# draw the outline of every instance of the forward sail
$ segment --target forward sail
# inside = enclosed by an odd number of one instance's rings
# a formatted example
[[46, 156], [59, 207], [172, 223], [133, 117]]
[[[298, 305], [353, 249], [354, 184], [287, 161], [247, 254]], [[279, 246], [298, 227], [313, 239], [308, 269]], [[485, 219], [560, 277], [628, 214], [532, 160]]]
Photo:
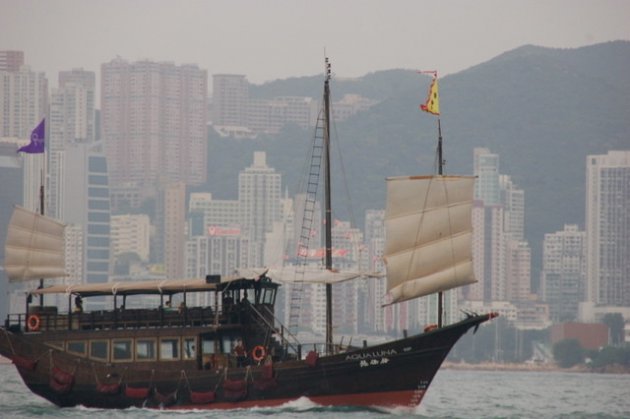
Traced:
[[64, 243], [64, 231], [65, 225], [51, 218], [35, 213], [15, 205], [8, 229], [5, 247], [5, 270], [10, 281], [22, 281], [65, 276]]
[[393, 302], [400, 302], [476, 282], [473, 272], [472, 259], [472, 223], [471, 219], [474, 185], [474, 176], [438, 176], [395, 177], [387, 179], [387, 203], [385, 219], [386, 236], [385, 251], [385, 261], [387, 269], [387, 288]]

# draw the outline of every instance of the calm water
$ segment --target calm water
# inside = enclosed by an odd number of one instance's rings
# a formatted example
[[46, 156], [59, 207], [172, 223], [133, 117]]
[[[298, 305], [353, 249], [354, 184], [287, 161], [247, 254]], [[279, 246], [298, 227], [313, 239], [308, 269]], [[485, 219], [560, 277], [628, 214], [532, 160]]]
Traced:
[[175, 412], [144, 409], [132, 409], [111, 411], [78, 407], [60, 409], [30, 393], [23, 383], [12, 365], [0, 365], [0, 418], [84, 418], [89, 416], [93, 419], [106, 418], [177, 418], [186, 419], [209, 418], [266, 418], [278, 416], [285, 418], [334, 418], [338, 417], [364, 419], [392, 417], [449, 418], [630, 418], [630, 375], [614, 375], [567, 373], [493, 372], [440, 370], [421, 406], [413, 410], [400, 408], [392, 411], [346, 408], [332, 408], [317, 406], [305, 398], [278, 408], [253, 409], [229, 411], [195, 411]]

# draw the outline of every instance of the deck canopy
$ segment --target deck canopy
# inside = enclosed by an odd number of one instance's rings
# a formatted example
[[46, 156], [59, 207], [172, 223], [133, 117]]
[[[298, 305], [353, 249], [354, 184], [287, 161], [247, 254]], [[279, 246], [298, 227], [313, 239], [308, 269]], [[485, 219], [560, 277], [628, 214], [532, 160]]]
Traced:
[[140, 295], [144, 294], [165, 295], [171, 295], [186, 292], [223, 291], [227, 288], [239, 288], [244, 289], [253, 287], [253, 282], [261, 280], [262, 283], [270, 284], [269, 279], [283, 283], [290, 283], [300, 281], [313, 284], [332, 284], [362, 277], [379, 277], [383, 274], [351, 272], [341, 272], [309, 268], [301, 273], [296, 273], [295, 269], [281, 269], [254, 268], [239, 270], [230, 276], [215, 277], [217, 281], [210, 281], [202, 279], [162, 280], [134, 281], [121, 281], [93, 284], [59, 285], [38, 289], [31, 290], [29, 294], [34, 295], [59, 294], [75, 294], [87, 297], [94, 296], [121, 295]]
[[95, 296], [122, 295], [171, 295], [186, 292], [218, 291], [222, 290], [231, 283], [242, 281], [247, 279], [240, 275], [221, 277], [220, 281], [210, 282], [205, 279], [159, 280], [139, 281], [123, 281], [93, 284], [65, 285], [59, 285], [38, 289], [31, 290], [29, 294], [34, 295], [57, 294], [74, 294], [86, 297]]

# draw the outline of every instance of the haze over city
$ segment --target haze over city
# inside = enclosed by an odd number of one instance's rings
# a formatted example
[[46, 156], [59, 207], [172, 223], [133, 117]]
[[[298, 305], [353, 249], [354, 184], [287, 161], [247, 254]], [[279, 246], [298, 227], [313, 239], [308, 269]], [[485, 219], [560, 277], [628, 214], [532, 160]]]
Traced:
[[630, 3], [622, 0], [533, 2], [529, 1], [411, 1], [286, 1], [196, 1], [178, 2], [162, 0], [85, 2], [80, 0], [42, 2], [0, 0], [0, 50], [25, 50], [26, 61], [34, 71], [45, 71], [49, 80], [55, 80], [59, 71], [80, 67], [98, 73], [100, 65], [117, 56], [130, 60], [173, 61], [177, 64], [196, 63], [210, 74], [225, 73], [246, 74], [251, 83], [261, 83], [277, 79], [321, 73], [324, 52], [334, 60], [334, 72], [340, 77], [358, 77], [374, 71], [394, 68], [439, 70], [441, 75], [457, 72], [525, 44], [559, 48], [572, 48], [611, 40], [630, 39]]

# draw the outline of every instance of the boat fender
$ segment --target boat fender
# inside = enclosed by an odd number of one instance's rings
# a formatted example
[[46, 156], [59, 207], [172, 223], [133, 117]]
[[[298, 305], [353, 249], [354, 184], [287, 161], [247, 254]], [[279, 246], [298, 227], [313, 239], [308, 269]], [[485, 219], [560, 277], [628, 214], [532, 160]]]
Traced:
[[97, 392], [102, 394], [109, 395], [116, 395], [120, 393], [120, 384], [116, 383], [112, 383], [114, 384], [98, 384], [97, 387]]
[[252, 354], [252, 359], [256, 362], [260, 362], [264, 359], [266, 355], [266, 351], [264, 347], [260, 345], [256, 345], [252, 351], [251, 356]]
[[247, 397], [247, 380], [232, 380], [226, 379], [223, 383], [223, 396], [226, 400], [234, 402], [242, 400]]
[[69, 373], [62, 370], [56, 367], [53, 367], [51, 373], [49, 382], [49, 386], [55, 391], [60, 394], [64, 394], [69, 392], [72, 388], [74, 383], [74, 374]]
[[39, 316], [35, 314], [33, 314], [28, 317], [27, 322], [28, 327], [29, 331], [39, 331], [41, 324], [41, 320]]
[[136, 399], [146, 399], [149, 395], [150, 389], [147, 387], [142, 387], [140, 388], [127, 385], [125, 388], [125, 396], [129, 398]]
[[216, 393], [213, 391], [210, 391], [206, 392], [191, 392], [190, 397], [192, 403], [195, 404], [208, 404], [215, 401], [216, 397]]
[[425, 334], [426, 333], [434, 330], [438, 328], [437, 324], [429, 324], [431, 325], [427, 325], [424, 329]]

